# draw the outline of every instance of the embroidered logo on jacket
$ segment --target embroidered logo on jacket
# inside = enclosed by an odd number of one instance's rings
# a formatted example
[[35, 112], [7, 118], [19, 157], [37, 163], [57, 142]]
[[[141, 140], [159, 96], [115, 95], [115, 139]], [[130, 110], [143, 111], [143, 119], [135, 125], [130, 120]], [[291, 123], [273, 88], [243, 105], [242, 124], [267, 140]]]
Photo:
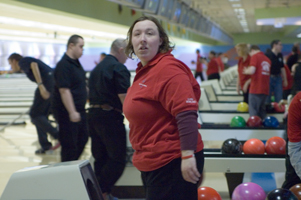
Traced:
[[147, 81], [145, 80], [143, 80], [142, 83], [139, 83], [140, 88], [145, 87], [147, 87], [147, 85], [143, 84]]
[[186, 103], [197, 103], [196, 100], [195, 100], [192, 98], [188, 98], [186, 101]]

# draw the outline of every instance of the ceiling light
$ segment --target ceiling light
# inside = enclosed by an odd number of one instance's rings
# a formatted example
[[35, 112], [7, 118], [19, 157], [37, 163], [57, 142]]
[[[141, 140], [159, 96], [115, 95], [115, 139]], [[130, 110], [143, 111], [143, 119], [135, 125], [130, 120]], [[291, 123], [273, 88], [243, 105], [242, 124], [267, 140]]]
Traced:
[[126, 35], [117, 34], [99, 31], [84, 29], [72, 27], [57, 25], [45, 23], [32, 21], [19, 19], [7, 17], [0, 16], [0, 23], [5, 24], [15, 25], [29, 27], [40, 28], [53, 31], [60, 31], [69, 33], [86, 34], [91, 36], [95, 36], [113, 38], [126, 38]]
[[241, 7], [241, 4], [232, 4], [232, 7]]
[[234, 10], [236, 13], [245, 14], [245, 10], [242, 8], [234, 8]]

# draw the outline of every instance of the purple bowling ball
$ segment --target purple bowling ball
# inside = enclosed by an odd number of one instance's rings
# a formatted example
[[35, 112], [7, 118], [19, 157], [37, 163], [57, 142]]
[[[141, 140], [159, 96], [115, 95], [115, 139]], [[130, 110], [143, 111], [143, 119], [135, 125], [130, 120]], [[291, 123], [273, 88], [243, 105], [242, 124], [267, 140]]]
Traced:
[[232, 196], [232, 200], [265, 200], [266, 196], [266, 195], [262, 187], [257, 184], [251, 182], [247, 182], [239, 185], [234, 189]]

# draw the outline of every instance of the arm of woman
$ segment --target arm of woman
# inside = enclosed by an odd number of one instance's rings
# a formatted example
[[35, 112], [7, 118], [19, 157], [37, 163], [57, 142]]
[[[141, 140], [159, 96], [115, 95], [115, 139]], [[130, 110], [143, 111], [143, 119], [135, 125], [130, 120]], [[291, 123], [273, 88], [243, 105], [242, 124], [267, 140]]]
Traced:
[[182, 158], [181, 169], [183, 178], [187, 181], [196, 184], [199, 180], [201, 176], [201, 175], [197, 168], [196, 160], [194, 156], [194, 152], [196, 148], [197, 145], [198, 131], [197, 119], [198, 115], [197, 116], [197, 111], [193, 110], [188, 110], [190, 111], [185, 111], [178, 114], [177, 114], [176, 118], [180, 135], [181, 149]]

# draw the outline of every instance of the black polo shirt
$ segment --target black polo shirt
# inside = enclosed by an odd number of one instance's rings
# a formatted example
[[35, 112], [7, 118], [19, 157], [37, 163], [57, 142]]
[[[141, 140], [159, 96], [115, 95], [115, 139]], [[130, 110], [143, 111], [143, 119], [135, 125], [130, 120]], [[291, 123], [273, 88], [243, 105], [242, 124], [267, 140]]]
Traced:
[[57, 64], [55, 70], [54, 68], [54, 73], [55, 85], [53, 97], [53, 107], [57, 109], [62, 109], [62, 111], [66, 111], [65, 107], [63, 104], [59, 90], [61, 88], [69, 88], [72, 95], [75, 106], [77, 112], [81, 112], [85, 111], [85, 106], [87, 98], [87, 94], [85, 78], [85, 72], [78, 59], [74, 60], [65, 54], [62, 58]]
[[122, 110], [122, 104], [119, 99], [118, 94], [127, 93], [127, 89], [129, 88], [130, 84], [130, 74], [129, 70], [112, 55], [108, 55], [91, 71], [89, 79], [89, 99], [90, 105], [97, 105], [108, 104], [115, 108]]
[[283, 56], [280, 52], [278, 55], [275, 55], [272, 51], [268, 53], [266, 53], [266, 55], [271, 61], [271, 73], [269, 74], [274, 75], [280, 75], [281, 73], [281, 68], [285, 67], [284, 66], [283, 60]]
[[298, 62], [298, 56], [300, 55], [296, 54], [293, 54], [289, 56], [287, 60], [287, 65], [291, 72], [291, 70], [292, 66]]
[[37, 59], [30, 57], [24, 57], [19, 61], [19, 65], [22, 70], [31, 81], [36, 82], [34, 75], [31, 69], [31, 63], [33, 62], [37, 63], [40, 73], [41, 78], [44, 85], [47, 90], [51, 92], [53, 89], [53, 69], [51, 68], [43, 62]]

